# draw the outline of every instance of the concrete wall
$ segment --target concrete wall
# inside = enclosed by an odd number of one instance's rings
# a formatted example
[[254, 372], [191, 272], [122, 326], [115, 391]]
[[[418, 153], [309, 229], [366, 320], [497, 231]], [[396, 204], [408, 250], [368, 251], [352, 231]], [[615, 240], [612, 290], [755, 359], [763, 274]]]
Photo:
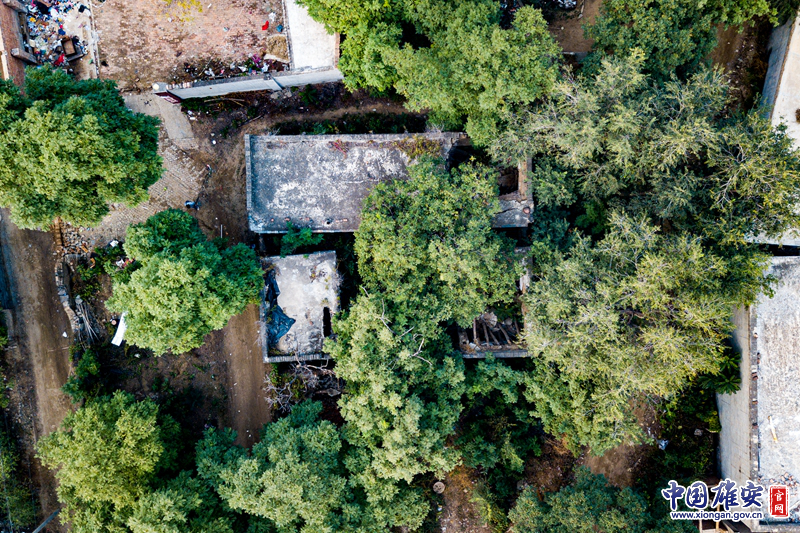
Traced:
[[324, 68], [311, 70], [282, 72], [274, 74], [274, 81], [282, 87], [289, 87], [309, 85], [339, 81], [343, 79], [342, 73], [336, 68]]
[[720, 477], [731, 479], [742, 485], [751, 479], [751, 426], [749, 410], [750, 406], [750, 341], [751, 333], [749, 308], [735, 310], [733, 320], [735, 328], [733, 338], [734, 346], [742, 355], [740, 367], [741, 386], [738, 392], [731, 394], [717, 394], [717, 402], [722, 429], [720, 433], [719, 455]]
[[790, 39], [794, 25], [794, 21], [790, 21], [777, 28], [774, 28], [770, 37], [769, 45], [770, 53], [768, 70], [763, 91], [763, 99], [762, 104], [765, 108], [768, 116], [771, 116], [777, 93], [788, 49]]
[[182, 84], [171, 85], [159, 83], [154, 85], [154, 92], [168, 92], [182, 99], [197, 98], [205, 98], [243, 92], [271, 90], [281, 90], [280, 86], [267, 76], [263, 75], [258, 75], [200, 82], [189, 82]]
[[287, 87], [291, 87], [339, 81], [343, 79], [341, 72], [335, 68], [281, 72], [271, 75], [263, 74], [231, 78], [227, 79], [173, 84], [157, 83], [153, 85], [154, 92], [159, 93], [167, 92], [181, 99], [214, 97], [237, 93], [256, 91], [277, 91]]

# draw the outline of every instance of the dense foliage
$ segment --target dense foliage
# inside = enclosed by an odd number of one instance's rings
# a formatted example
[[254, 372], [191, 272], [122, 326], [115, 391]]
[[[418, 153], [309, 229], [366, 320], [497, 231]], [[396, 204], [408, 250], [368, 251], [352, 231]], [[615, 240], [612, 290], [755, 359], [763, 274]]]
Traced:
[[645, 498], [631, 489], [617, 489], [607, 484], [605, 477], [594, 475], [585, 467], [577, 469], [574, 483], [554, 493], [547, 493], [542, 501], [533, 488], [528, 488], [523, 491], [509, 516], [513, 524], [510, 532], [517, 533], [605, 532], [623, 531], [633, 533], [675, 533], [695, 531], [697, 527], [688, 521], [672, 521], [666, 516], [661, 517], [653, 516]]
[[515, 291], [515, 284], [521, 270], [513, 258], [513, 243], [494, 234], [491, 226], [493, 217], [499, 210], [496, 172], [480, 164], [466, 164], [449, 172], [439, 160], [424, 159], [409, 169], [409, 180], [378, 185], [365, 203], [360, 227], [356, 235], [355, 251], [358, 257], [359, 270], [366, 290], [386, 295], [389, 315], [403, 328], [409, 320], [420, 322], [420, 312], [424, 312], [424, 321], [435, 326], [444, 321], [453, 320], [466, 327], [491, 304], [512, 301]]
[[411, 110], [431, 110], [433, 123], [455, 126], [467, 116], [466, 130], [477, 144], [487, 144], [496, 133], [497, 123], [502, 112], [517, 105], [529, 104], [546, 94], [556, 79], [559, 50], [549, 33], [539, 10], [529, 6], [518, 9], [511, 29], [500, 28], [500, 5], [493, 0], [422, 1], [400, 0], [389, 2], [382, 0], [303, 0], [313, 18], [324, 23], [329, 30], [345, 34], [339, 66], [349, 87], [369, 87], [381, 90], [393, 88], [406, 97]]
[[250, 452], [233, 445], [234, 432], [210, 430], [198, 447], [198, 465], [200, 475], [215, 487], [222, 499], [232, 508], [266, 519], [280, 531], [380, 533], [397, 526], [408, 526], [416, 530], [428, 509], [417, 491], [409, 488], [405, 483], [378, 483], [364, 476], [357, 456], [350, 456], [338, 429], [328, 421], [319, 421], [321, 404], [308, 401], [296, 406], [288, 416], [265, 426], [261, 441]]
[[40, 439], [38, 446], [38, 455], [44, 465], [57, 471], [59, 501], [63, 503], [76, 532], [105, 531], [103, 524], [122, 520], [126, 512], [146, 491], [149, 484], [154, 481], [160, 470], [171, 465], [175, 458], [170, 446], [166, 445], [177, 429], [171, 419], [159, 419], [157, 406], [151, 402], [136, 402], [131, 395], [119, 391], [111, 398], [93, 402], [66, 417], [62, 424], [62, 429]]
[[511, 243], [491, 230], [492, 217], [498, 212], [496, 175], [484, 167], [470, 163], [449, 172], [441, 161], [425, 159], [409, 169], [410, 178], [376, 187], [367, 200], [355, 245], [364, 292], [333, 327], [338, 339], [327, 346], [337, 364], [337, 374], [348, 383], [348, 390], [339, 403], [346, 425], [343, 433], [350, 444], [370, 453], [363, 456], [371, 471], [381, 479], [411, 481], [417, 474], [449, 471], [459, 460], [458, 452], [445, 442], [453, 432], [461, 410], [460, 400], [464, 391], [464, 368], [460, 356], [453, 353], [451, 342], [441, 327], [441, 323], [469, 323], [489, 306], [512, 298], [518, 273]]
[[132, 207], [148, 199], [147, 188], [158, 180], [161, 174], [161, 159], [157, 154], [158, 120], [127, 109], [113, 82], [94, 79], [77, 81], [63, 71], [44, 68], [27, 70], [24, 97], [12, 82], [0, 82], [0, 127], [3, 131], [3, 141], [0, 145], [0, 204], [11, 209], [11, 216], [15, 223], [26, 228], [47, 227], [56, 216], [78, 225], [95, 225], [109, 212], [108, 203], [123, 203]]
[[752, 302], [767, 282], [762, 273], [767, 257], [747, 238], [758, 235], [776, 237], [800, 222], [795, 206], [800, 202], [800, 162], [787, 136], [755, 112], [739, 115], [726, 114], [726, 84], [716, 72], [700, 72], [684, 82], [671, 81], [659, 86], [641, 72], [644, 56], [636, 55], [604, 61], [599, 73], [560, 82], [551, 97], [530, 112], [515, 116], [507, 133], [493, 146], [496, 156], [512, 161], [527, 156], [535, 158], [530, 181], [540, 208], [539, 233], [549, 237], [535, 244], [538, 275], [525, 299], [528, 312], [526, 339], [535, 367], [524, 376], [525, 393], [548, 432], [565, 435], [572, 446], [590, 445], [596, 454], [638, 434], [629, 401], [642, 395], [671, 396], [701, 372], [716, 374], [723, 370], [725, 343], [731, 329], [732, 308]]
[[644, 52], [647, 58], [645, 65], [646, 71], [658, 77], [667, 79], [676, 74], [685, 75], [694, 71], [705, 61], [716, 44], [717, 24], [740, 26], [751, 18], [768, 15], [774, 18], [775, 12], [768, 0], [712, 0], [708, 1], [686, 0], [605, 0], [602, 4], [600, 14], [593, 25], [587, 27], [587, 36], [594, 40], [595, 57], [590, 58], [590, 63], [607, 54], [627, 55], [635, 49]]
[[138, 346], [151, 349], [158, 355], [171, 351], [181, 353], [202, 345], [205, 335], [226, 325], [230, 317], [243, 311], [247, 304], [255, 302], [262, 284], [262, 270], [253, 251], [242, 243], [226, 249], [221, 241], [207, 241], [194, 218], [182, 211], [171, 209], [152, 216], [146, 222], [129, 227], [125, 251], [136, 262], [114, 278], [113, 294], [107, 303], [109, 309], [125, 314], [128, 329], [126, 335], [129, 342]]

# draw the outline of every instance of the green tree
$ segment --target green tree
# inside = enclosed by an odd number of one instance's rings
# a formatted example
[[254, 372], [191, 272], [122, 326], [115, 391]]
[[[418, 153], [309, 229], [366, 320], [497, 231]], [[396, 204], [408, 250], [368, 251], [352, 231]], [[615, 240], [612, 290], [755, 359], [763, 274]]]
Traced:
[[[442, 161], [425, 158], [409, 168], [409, 180], [378, 185], [365, 202], [361, 225], [356, 233], [355, 250], [358, 257], [359, 271], [367, 291], [384, 293], [389, 315], [398, 327], [408, 327], [416, 322], [416, 332], [426, 333], [439, 327], [437, 323], [452, 320], [466, 327], [491, 305], [510, 302], [514, 296], [521, 267], [514, 257], [512, 241], [494, 234], [491, 221], [499, 209], [496, 171], [477, 164], [465, 164], [451, 171], [446, 170]], [[430, 324], [429, 328], [419, 331], [424, 323]]]
[[532, 156], [535, 162], [530, 183], [541, 206], [568, 207], [581, 213], [575, 224], [598, 234], [612, 209], [646, 215], [656, 224], [671, 231], [689, 231], [722, 245], [742, 246], [746, 238], [760, 235], [776, 238], [792, 227], [800, 226], [800, 213], [794, 207], [800, 204], [800, 160], [784, 130], [775, 128], [756, 111], [732, 115], [725, 111], [728, 86], [719, 72], [703, 71], [682, 82], [673, 81], [659, 86], [642, 73], [644, 56], [637, 53], [630, 57], [605, 59], [598, 74], [563, 81], [543, 104], [513, 118], [507, 131], [493, 146], [493, 154], [505, 163]]
[[[586, 27], [587, 36], [594, 40], [594, 49], [600, 57], [606, 54], [626, 56], [636, 49], [642, 50], [647, 58], [646, 70], [659, 78], [668, 79], [674, 74], [685, 75], [695, 71], [706, 59], [716, 44], [717, 24], [740, 26], [752, 18], [768, 15], [774, 18], [775, 12], [768, 0], [713, 0], [702, 2], [694, 0], [608, 0], [603, 2], [600, 14], [593, 25]], [[590, 63], [596, 61], [597, 57], [589, 58]]]
[[[526, 345], [532, 357], [537, 358], [536, 370], [525, 375], [526, 394], [536, 405], [535, 412], [550, 433], [565, 434], [574, 445], [590, 445], [597, 455], [630, 437], [636, 426], [629, 401], [643, 395], [668, 396], [677, 392], [701, 372], [719, 372], [726, 340], [732, 330], [731, 315], [734, 307], [750, 303], [764, 284], [761, 277], [737, 279], [739, 266], [704, 248], [701, 239], [687, 235], [662, 235], [648, 223], [613, 214], [605, 237], [593, 245], [589, 239], [579, 239], [568, 255], [542, 267], [541, 274], [524, 298], [527, 308], [525, 335]], [[753, 272], [763, 268], [766, 258], [760, 254], [751, 256]]]
[[19, 467], [19, 456], [16, 444], [5, 431], [0, 431], [0, 524], [9, 531], [33, 525], [37, 517], [37, 509], [31, 490], [25, 482]]
[[608, 533], [622, 531], [633, 533], [686, 533], [696, 530], [689, 521], [672, 521], [665, 517], [654, 516], [643, 497], [631, 489], [617, 489], [608, 485], [604, 476], [594, 475], [585, 467], [578, 467], [574, 483], [554, 493], [549, 493], [541, 500], [534, 489], [529, 487], [523, 491], [509, 515], [512, 524], [511, 533], [560, 533], [566, 531], [577, 533]]
[[[461, 430], [456, 443], [467, 467], [486, 470], [498, 469], [503, 482], [523, 471], [528, 454], [539, 454], [539, 443], [534, 432], [539, 422], [529, 415], [535, 406], [528, 403], [522, 394], [523, 372], [513, 369], [490, 355], [467, 371], [467, 385], [465, 393], [465, 413], [458, 425]], [[494, 490], [498, 492], [499, 482], [495, 481], [492, 485]]]
[[382, 532], [397, 526], [418, 527], [427, 509], [417, 493], [394, 484], [384, 485], [379, 493], [367, 497], [358, 474], [351, 479], [345, 464], [344, 444], [337, 428], [329, 422], [317, 420], [323, 406], [317, 402], [304, 402], [294, 407], [288, 416], [264, 427], [261, 441], [254, 446], [251, 453], [233, 445], [235, 432], [210, 430], [198, 447], [199, 474], [213, 484], [221, 497], [231, 508], [268, 519], [279, 531], [320, 532], [352, 531], [357, 533]]
[[95, 225], [109, 212], [108, 203], [114, 202], [134, 206], [148, 199], [147, 188], [158, 180], [162, 172], [161, 159], [157, 154], [158, 142], [158, 122], [155, 118], [132, 112], [127, 109], [113, 82], [97, 80], [75, 81], [63, 71], [45, 68], [27, 69], [24, 97], [11, 83], [0, 84], [0, 123], [4, 130], [0, 151], [0, 204], [10, 208], [12, 221], [24, 228], [46, 227], [57, 216], [78, 225]]
[[46, 467], [56, 470], [59, 500], [65, 507], [74, 532], [119, 531], [126, 516], [137, 500], [149, 492], [149, 487], [165, 469], [170, 468], [176, 459], [172, 443], [178, 428], [171, 418], [159, 414], [157, 405], [150, 401], [136, 402], [131, 394], [118, 392], [112, 397], [105, 397], [87, 403], [83, 408], [67, 415], [60, 429], [42, 438], [37, 445], [37, 455]]
[[427, 472], [448, 472], [458, 463], [458, 453], [445, 441], [453, 432], [461, 410], [460, 401], [464, 387], [463, 362], [451, 352], [449, 339], [441, 333], [426, 337], [415, 333], [414, 326], [401, 328], [392, 322], [387, 303], [377, 296], [359, 298], [347, 313], [333, 323], [337, 340], [328, 344], [327, 348], [336, 362], [337, 375], [349, 385], [339, 404], [342, 415], [348, 423], [344, 429], [344, 436], [351, 445], [369, 450], [371, 471], [381, 478], [410, 481], [417, 475]]
[[107, 308], [125, 314], [128, 340], [135, 345], [151, 349], [158, 355], [170, 351], [182, 353], [202, 345], [205, 335], [226, 325], [230, 317], [243, 311], [248, 304], [255, 302], [263, 282], [263, 274], [254, 252], [242, 243], [225, 249], [219, 241], [207, 242], [195, 220], [189, 214], [176, 210], [167, 210], [152, 216], [147, 222], [130, 227], [125, 250], [136, 262], [126, 274], [114, 277], [112, 297], [107, 301]]
[[234, 533], [233, 516], [229, 509], [224, 508], [219, 498], [210, 486], [202, 480], [191, 476], [191, 472], [181, 472], [178, 477], [168, 482], [164, 488], [146, 494], [137, 501], [126, 523], [132, 533]]
[[500, 28], [500, 7], [492, 0], [397, 0], [390, 2], [379, 0], [302, 0], [312, 17], [326, 24], [329, 30], [347, 34], [343, 42], [339, 67], [345, 75], [345, 83], [351, 87], [370, 87], [382, 91], [393, 88], [408, 99], [408, 108], [415, 110], [427, 109], [433, 112], [432, 121], [455, 127], [467, 116], [466, 130], [477, 144], [486, 144], [493, 138], [502, 112], [515, 106], [530, 103], [547, 93], [557, 77], [560, 50], [549, 34], [540, 10], [526, 6], [518, 10], [511, 28]]

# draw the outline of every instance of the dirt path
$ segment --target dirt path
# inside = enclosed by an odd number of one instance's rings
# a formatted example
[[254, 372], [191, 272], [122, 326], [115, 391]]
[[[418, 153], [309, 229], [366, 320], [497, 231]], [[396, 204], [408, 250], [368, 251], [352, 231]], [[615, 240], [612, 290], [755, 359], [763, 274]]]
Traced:
[[261, 349], [258, 339], [258, 305], [250, 305], [243, 313], [232, 318], [223, 332], [222, 348], [224, 355], [229, 357], [228, 386], [228, 419], [232, 428], [238, 432], [237, 444], [250, 447], [259, 440], [259, 434], [262, 426], [271, 420], [271, 412], [266, 403], [263, 390], [264, 376], [271, 368], [263, 362]]
[[[53, 238], [49, 232], [21, 230], [10, 222], [8, 211], [4, 209], [0, 212], [0, 241], [8, 274], [15, 326], [20, 355], [30, 363], [35, 389], [35, 398], [27, 398], [22, 401], [36, 407], [39, 427], [26, 428], [33, 432], [34, 439], [51, 432], [57, 428], [71, 407], [68, 398], [59, 390], [68, 377], [70, 368], [69, 351], [70, 326], [56, 293], [54, 274]], [[57, 507], [53, 490], [55, 483], [48, 471], [41, 469], [38, 473], [43, 512], [47, 515]]]

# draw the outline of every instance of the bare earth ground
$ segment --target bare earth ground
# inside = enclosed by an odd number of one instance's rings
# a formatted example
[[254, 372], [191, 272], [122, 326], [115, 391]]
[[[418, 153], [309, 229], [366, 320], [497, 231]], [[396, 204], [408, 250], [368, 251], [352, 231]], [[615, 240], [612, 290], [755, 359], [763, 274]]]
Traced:
[[722, 67], [729, 77], [731, 84], [731, 94], [735, 102], [746, 108], [750, 108], [755, 105], [757, 96], [762, 92], [768, 66], [769, 54], [767, 47], [772, 28], [768, 21], [763, 20], [752, 24], [748, 24], [741, 32], [736, 28], [730, 28], [726, 30], [720, 27], [717, 32], [718, 46], [712, 51], [711, 58], [714, 65]]
[[21, 453], [24, 462], [30, 465], [33, 478], [38, 481], [38, 495], [44, 517], [58, 507], [54, 492], [55, 482], [51, 474], [32, 458], [34, 442], [40, 437], [56, 429], [70, 409], [70, 403], [60, 389], [70, 373], [69, 340], [62, 335], [72, 336], [69, 323], [57, 298], [54, 275], [53, 239], [50, 233], [18, 229], [9, 219], [8, 211], [3, 209], [0, 225], [0, 242], [6, 265], [14, 310], [15, 335], [19, 345], [18, 350], [9, 350], [15, 379], [18, 385], [12, 396], [12, 412], [24, 447]]
[[440, 522], [442, 533], [491, 533], [491, 528], [484, 524], [474, 504], [471, 500], [473, 495], [475, 474], [465, 467], [459, 466], [447, 475], [443, 480], [445, 484], [445, 490], [443, 494], [444, 502]]
[[[154, 82], [170, 82], [185, 78], [184, 63], [202, 68], [211, 57], [221, 62], [240, 61], [255, 54], [269, 54], [287, 59], [285, 37], [275, 29], [282, 21], [282, 4], [279, 0], [107, 0], [94, 6], [95, 28], [100, 36], [99, 51], [101, 63], [100, 74], [102, 78], [117, 80], [122, 91], [149, 89]], [[275, 13], [275, 20], [266, 32], [261, 29], [271, 13]]]
[[550, 25], [549, 30], [551, 34], [561, 47], [564, 52], [589, 52], [594, 41], [584, 38], [583, 25], [588, 25], [593, 23], [599, 12], [602, 0], [580, 0], [576, 9], [567, 12], [555, 20]]

